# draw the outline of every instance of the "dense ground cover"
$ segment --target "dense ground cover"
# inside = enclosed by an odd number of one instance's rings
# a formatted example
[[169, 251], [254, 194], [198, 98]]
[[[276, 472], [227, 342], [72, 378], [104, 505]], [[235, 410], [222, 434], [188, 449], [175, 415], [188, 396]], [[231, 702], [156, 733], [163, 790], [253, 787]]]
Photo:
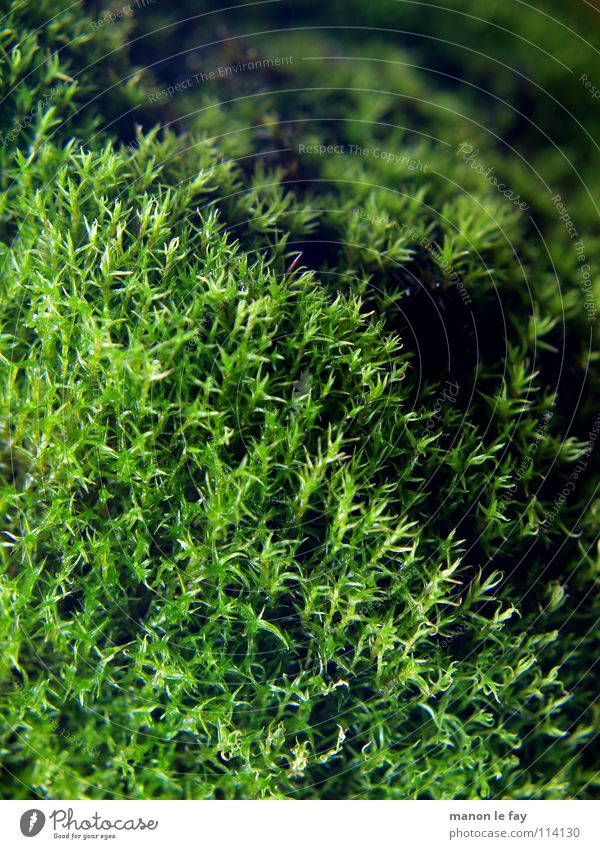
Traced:
[[[316, 29], [310, 2], [291, 28], [278, 9], [215, 16], [201, 3], [181, 4], [177, 17], [205, 16], [178, 26], [157, 3], [100, 26], [94, 10], [53, 0], [37, 5], [6, 3], [2, 23], [1, 259], [2, 263], [0, 492], [5, 520], [1, 567], [1, 789], [4, 796], [179, 798], [554, 798], [596, 795], [598, 782], [593, 746], [598, 727], [593, 671], [597, 650], [597, 504], [591, 472], [598, 422], [589, 370], [594, 363], [597, 147], [582, 128], [565, 151], [565, 126], [540, 106], [540, 139], [506, 107], [493, 124], [489, 98], [424, 70], [427, 50], [398, 34], [335, 29], [346, 13], [332, 4]], [[355, 26], [408, 30], [426, 20], [383, 2], [374, 21], [356, 6]], [[485, 80], [513, 104], [516, 86], [508, 72]], [[557, 25], [537, 15], [536, 44], [554, 44]], [[445, 75], [460, 61], [447, 43], [435, 53]], [[477, 80], [487, 63], [470, 52], [462, 65]], [[556, 91], [555, 68], [537, 64], [541, 82]], [[580, 68], [581, 45], [574, 41], [561, 60]], [[499, 3], [490, 13], [506, 26]]]

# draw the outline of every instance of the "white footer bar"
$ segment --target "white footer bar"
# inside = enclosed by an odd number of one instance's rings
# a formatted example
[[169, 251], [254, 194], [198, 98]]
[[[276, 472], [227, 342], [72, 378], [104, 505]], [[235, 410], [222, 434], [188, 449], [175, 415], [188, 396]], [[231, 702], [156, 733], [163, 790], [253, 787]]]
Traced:
[[8, 849], [24, 846], [39, 847], [72, 845], [130, 847], [206, 847], [210, 849], [253, 849], [372, 849], [424, 849], [446, 847], [539, 847], [571, 847], [575, 849], [598, 849], [600, 845], [600, 801], [434, 801], [327, 801], [307, 802], [287, 801], [188, 801], [6, 801], [0, 803], [0, 844]]

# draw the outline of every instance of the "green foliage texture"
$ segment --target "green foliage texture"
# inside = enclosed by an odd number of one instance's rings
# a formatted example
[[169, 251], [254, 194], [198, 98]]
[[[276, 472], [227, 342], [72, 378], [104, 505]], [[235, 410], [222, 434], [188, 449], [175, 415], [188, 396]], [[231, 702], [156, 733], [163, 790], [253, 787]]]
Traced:
[[[593, 674], [597, 653], [598, 504], [593, 484], [595, 321], [578, 254], [552, 197], [560, 192], [582, 238], [592, 286], [597, 285], [597, 157], [592, 99], [587, 129], [569, 137], [562, 117], [482, 56], [497, 44], [488, 24], [448, 19], [438, 46], [446, 2], [434, 18], [417, 4], [336, 4], [301, 5], [292, 26], [279, 7], [216, 17], [204, 3], [181, 3], [173, 26], [160, 0], [125, 20], [97, 26], [100, 10], [60, 0], [2, 1], [0, 23], [0, 264], [0, 501], [4, 520], [0, 548], [0, 794], [11, 798], [442, 799], [595, 797], [599, 782], [594, 752], [599, 719]], [[497, 58], [560, 96], [565, 77], [522, 48], [526, 33], [543, 54], [560, 42], [560, 59], [582, 74], [582, 45], [532, 6], [491, 2], [486, 18], [511, 30]], [[183, 89], [172, 97], [148, 97], [198, 72], [275, 56], [294, 61]], [[458, 152], [462, 143], [511, 187], [527, 209], [512, 203]], [[600, 81], [600, 60], [588, 50], [588, 74]], [[584, 28], [585, 14], [573, 11], [569, 26]], [[488, 98], [455, 74], [490, 88]], [[431, 38], [406, 37], [421, 26]]]

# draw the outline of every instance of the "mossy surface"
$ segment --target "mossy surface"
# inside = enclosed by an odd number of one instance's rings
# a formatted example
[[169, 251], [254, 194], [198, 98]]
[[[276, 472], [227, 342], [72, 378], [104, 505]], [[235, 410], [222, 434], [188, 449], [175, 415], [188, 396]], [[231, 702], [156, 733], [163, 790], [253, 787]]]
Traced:
[[[211, 16], [150, 35], [166, 21], [158, 3], [117, 24], [98, 26], [77, 6], [53, 0], [35, 7], [12, 1], [2, 23], [2, 103], [7, 131], [2, 142], [0, 496], [6, 523], [0, 553], [1, 793], [8, 798], [591, 798], [599, 789], [593, 745], [599, 728], [593, 674], [597, 650], [598, 509], [592, 473], [599, 423], [593, 387], [597, 237], [592, 168], [571, 185], [569, 151], [549, 151], [503, 115], [491, 126], [486, 99], [431, 78], [416, 61], [413, 42], [370, 30], [346, 34], [335, 3], [316, 30], [310, 18], [290, 28], [261, 11], [224, 22]], [[250, 63], [262, 66], [199, 84], [194, 75]], [[583, 246], [579, 251], [554, 196], [560, 191]], [[592, 164], [596, 147], [581, 133], [571, 146]], [[382, 3], [378, 15], [410, 30], [393, 4]], [[531, 148], [526, 158], [506, 152], [508, 136]], [[496, 80], [507, 98], [515, 92], [510, 75]], [[541, 25], [540, 44], [557, 37], [551, 23]], [[440, 65], [456, 60], [447, 44], [439, 52]], [[355, 26], [384, 25], [359, 14]], [[172, 97], [167, 89], [193, 78]]]

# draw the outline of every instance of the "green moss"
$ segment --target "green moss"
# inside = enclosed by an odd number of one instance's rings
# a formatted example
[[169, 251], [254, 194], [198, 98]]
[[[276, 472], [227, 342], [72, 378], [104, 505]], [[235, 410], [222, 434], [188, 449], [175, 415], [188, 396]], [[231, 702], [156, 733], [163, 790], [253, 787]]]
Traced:
[[[450, 94], [401, 64], [406, 56], [391, 45], [365, 44], [361, 66], [337, 59], [290, 63], [272, 80], [240, 77], [236, 103], [223, 104], [214, 86], [184, 92], [171, 104], [176, 130], [140, 130], [131, 144], [131, 123], [153, 116], [148, 97], [173, 81], [123, 72], [130, 82], [113, 90], [96, 71], [121, 41], [117, 26], [94, 30], [79, 10], [42, 25], [67, 4], [51, 2], [36, 17], [16, 2], [2, 38], [14, 72], [2, 82], [25, 115], [62, 73], [75, 81], [3, 149], [0, 496], [7, 522], [1, 549], [2, 789], [7, 795], [58, 798], [452, 798], [592, 796], [598, 780], [590, 749], [599, 723], [588, 673], [597, 617], [591, 601], [596, 569], [589, 432], [597, 423], [585, 374], [594, 322], [582, 294], [578, 256], [537, 178], [507, 161]], [[458, 146], [468, 144], [530, 206], [552, 242], [547, 254], [531, 218], [467, 162]], [[29, 20], [31, 54], [66, 43], [48, 75], [40, 70], [22, 103], [30, 60], [14, 51], [17, 21]], [[287, 33], [277, 40], [277, 56], [327, 56], [342, 49], [334, 33], [312, 36]], [[580, 225], [589, 257], [597, 245], [589, 222]], [[215, 67], [231, 62], [231, 42], [214, 54]], [[555, 514], [556, 501], [569, 481], [576, 483]]]

